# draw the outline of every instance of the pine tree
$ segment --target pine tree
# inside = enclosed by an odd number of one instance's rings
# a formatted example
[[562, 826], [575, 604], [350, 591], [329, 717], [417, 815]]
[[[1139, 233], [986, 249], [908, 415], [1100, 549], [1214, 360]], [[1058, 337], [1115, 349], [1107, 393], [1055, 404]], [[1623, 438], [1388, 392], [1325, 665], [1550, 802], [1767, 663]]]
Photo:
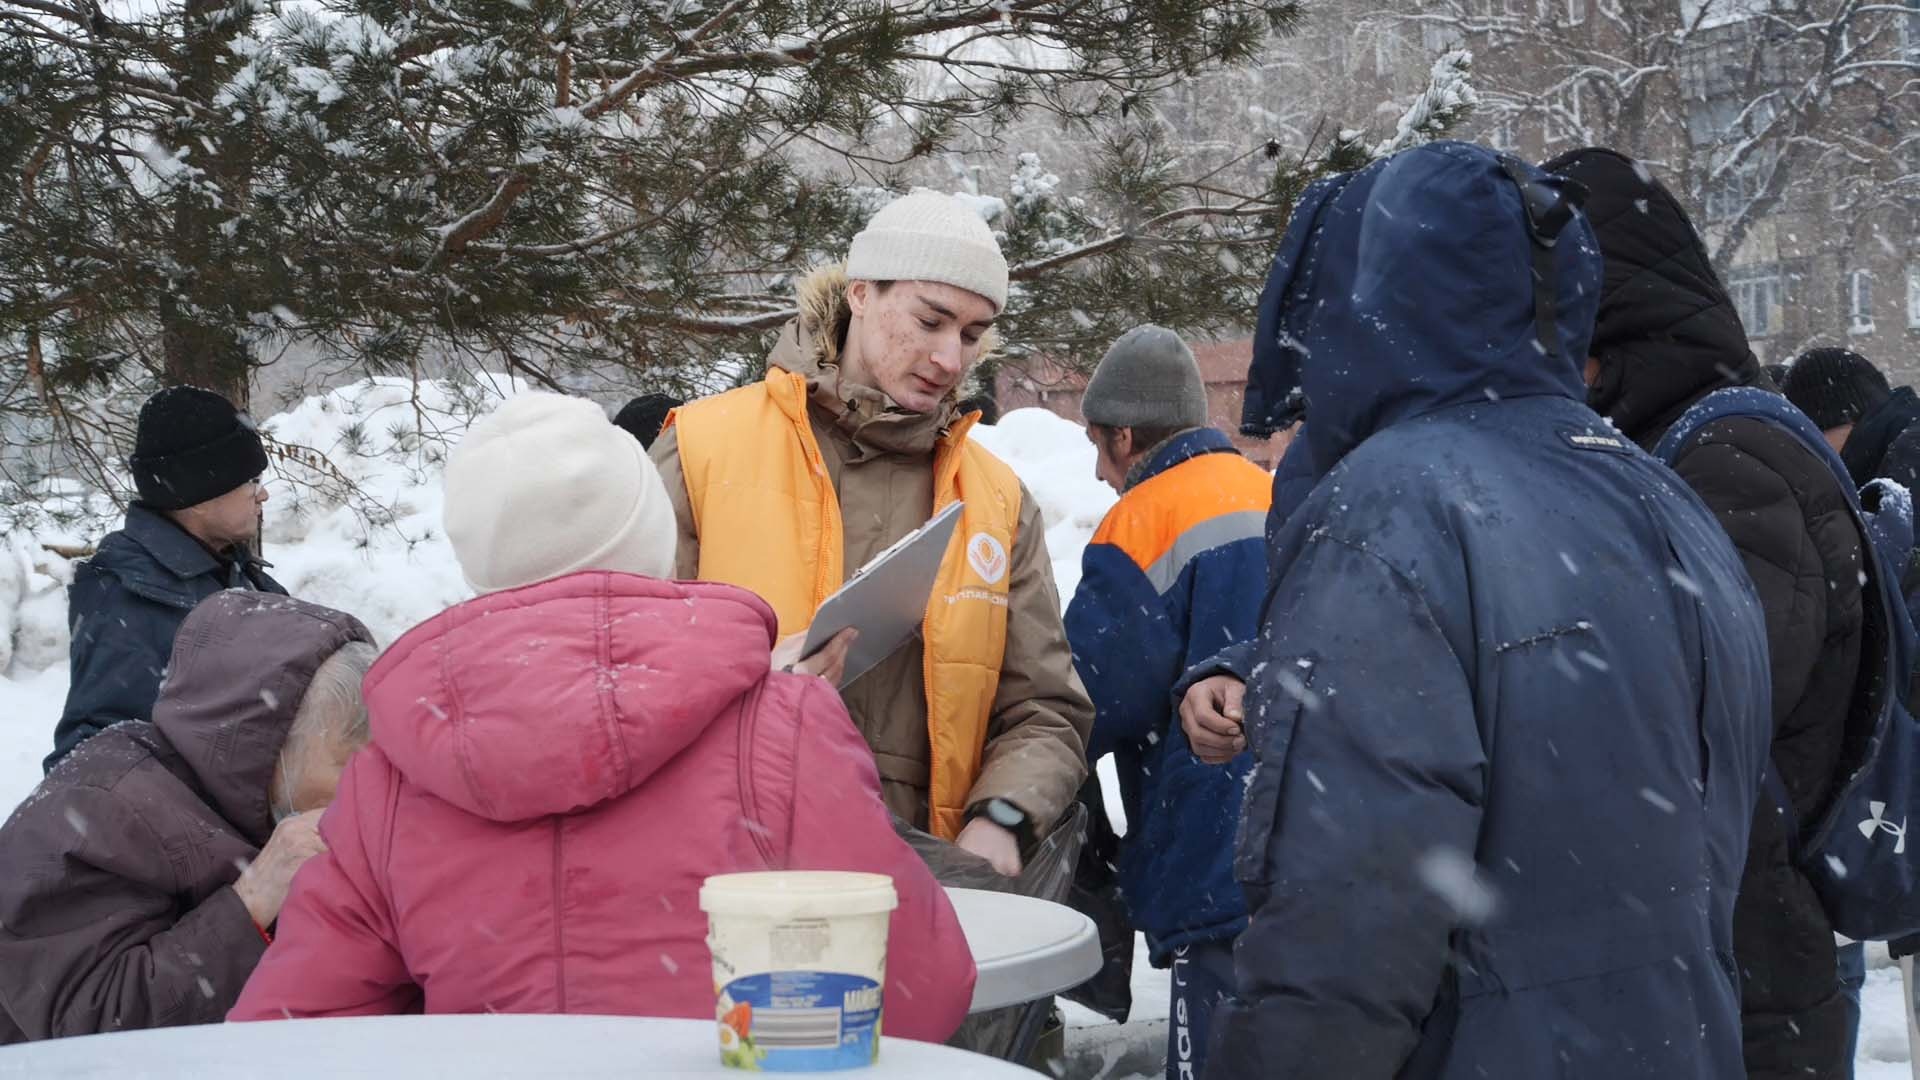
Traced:
[[[463, 356], [552, 388], [575, 387], [580, 371], [613, 372], [630, 386], [703, 390], [751, 376], [770, 334], [790, 316], [796, 274], [841, 252], [870, 212], [956, 154], [997, 164], [1003, 189], [982, 199], [1015, 269], [1004, 338], [1020, 347], [1083, 357], [1143, 318], [1202, 332], [1245, 325], [1292, 196], [1316, 173], [1366, 160], [1362, 146], [1334, 139], [1288, 148], [1245, 126], [1230, 151], [1198, 163], [1155, 113], [1167, 94], [1207, 72], [1249, 61], [1300, 15], [1292, 0], [1152, 0], [1146, 3], [922, 0], [468, 0], [167, 0], [141, 21], [124, 21], [89, 0], [0, 0], [0, 368], [32, 391], [0, 406], [61, 421], [91, 394], [161, 379], [206, 384], [245, 401], [249, 373], [295, 345], [339, 371], [415, 373]], [[1068, 191], [1049, 171], [1048, 155], [1006, 139], [1039, 117], [1087, 158], [1071, 162], [1085, 181]]]

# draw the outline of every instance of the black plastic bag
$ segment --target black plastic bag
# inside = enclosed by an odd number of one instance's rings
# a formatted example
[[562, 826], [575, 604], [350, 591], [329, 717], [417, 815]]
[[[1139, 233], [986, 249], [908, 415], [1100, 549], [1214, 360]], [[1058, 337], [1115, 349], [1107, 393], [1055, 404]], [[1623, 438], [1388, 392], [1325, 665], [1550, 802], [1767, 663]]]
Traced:
[[[984, 859], [895, 818], [894, 829], [921, 856], [942, 886], [1010, 893], [1066, 904], [1072, 888], [1074, 872], [1086, 833], [1086, 808], [1076, 805], [1069, 810], [1063, 821], [1023, 856], [1023, 873], [1014, 877], [1003, 876]], [[1052, 997], [970, 1016], [948, 1045], [1008, 1061], [1027, 1063], [1054, 1007]]]
[[1094, 921], [1099, 934], [1104, 963], [1099, 973], [1090, 980], [1062, 996], [1118, 1023], [1126, 1023], [1130, 1015], [1135, 933], [1119, 894], [1117, 867], [1121, 838], [1113, 829], [1097, 774], [1089, 776], [1077, 799], [1087, 812], [1087, 839], [1079, 854], [1068, 904]]

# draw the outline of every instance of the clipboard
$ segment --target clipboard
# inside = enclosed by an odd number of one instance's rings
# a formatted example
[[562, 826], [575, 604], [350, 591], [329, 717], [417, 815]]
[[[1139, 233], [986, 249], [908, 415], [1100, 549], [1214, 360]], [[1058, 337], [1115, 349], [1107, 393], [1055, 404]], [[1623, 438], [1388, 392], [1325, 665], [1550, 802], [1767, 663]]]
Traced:
[[857, 628], [861, 634], [849, 652], [840, 686], [846, 686], [884, 660], [921, 629], [933, 588], [958, 523], [962, 502], [955, 501], [933, 516], [930, 520], [878, 554], [821, 604], [809, 629], [800, 655], [811, 656], [844, 629]]

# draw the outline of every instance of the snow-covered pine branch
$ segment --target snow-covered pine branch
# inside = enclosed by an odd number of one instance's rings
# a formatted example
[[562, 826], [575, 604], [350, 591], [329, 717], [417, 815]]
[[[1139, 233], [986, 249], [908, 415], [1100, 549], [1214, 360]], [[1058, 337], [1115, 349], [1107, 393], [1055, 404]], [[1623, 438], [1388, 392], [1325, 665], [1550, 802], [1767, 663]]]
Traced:
[[1435, 139], [1467, 116], [1479, 101], [1471, 81], [1473, 54], [1470, 50], [1460, 49], [1448, 52], [1436, 60], [1431, 68], [1429, 86], [1416, 96], [1399, 118], [1394, 135], [1377, 144], [1372, 151], [1375, 156], [1386, 156]]

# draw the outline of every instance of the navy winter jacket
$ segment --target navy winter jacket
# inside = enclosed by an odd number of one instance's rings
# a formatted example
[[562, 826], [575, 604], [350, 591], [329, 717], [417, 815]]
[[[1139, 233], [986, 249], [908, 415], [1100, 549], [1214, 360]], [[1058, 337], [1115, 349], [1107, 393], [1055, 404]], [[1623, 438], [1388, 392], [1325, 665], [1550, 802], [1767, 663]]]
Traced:
[[1691, 491], [1585, 407], [1580, 373], [1599, 295], [1600, 257], [1585, 219], [1575, 217], [1552, 250], [1554, 334], [1537, 337], [1532, 246], [1518, 187], [1486, 149], [1440, 142], [1313, 188], [1296, 211], [1275, 270], [1287, 356], [1305, 393], [1312, 461], [1329, 470], [1276, 536], [1272, 584], [1248, 693], [1250, 743], [1260, 759], [1248, 793], [1235, 866], [1253, 914], [1236, 950], [1237, 994], [1215, 1017], [1210, 1077], [1731, 1080], [1742, 1075], [1738, 989], [1731, 952], [1732, 909], [1770, 729], [1765, 628], [1752, 587], [1725, 534]]
[[163, 514], [137, 504], [129, 507], [123, 528], [103, 538], [92, 558], [78, 565], [69, 591], [71, 686], [54, 738], [55, 746], [43, 765], [47, 772], [83, 740], [122, 720], [148, 720], [170, 657], [175, 634], [188, 613], [203, 599], [226, 588], [247, 588], [285, 595], [286, 590], [265, 573], [262, 563], [242, 558], [218, 558]]
[[1078, 671], [1097, 709], [1088, 759], [1114, 753], [1129, 829], [1120, 849], [1119, 879], [1129, 918], [1147, 936], [1154, 964], [1165, 966], [1173, 950], [1194, 941], [1230, 940], [1245, 927], [1245, 904], [1232, 873], [1234, 827], [1251, 755], [1245, 754], [1224, 769], [1203, 765], [1193, 754], [1179, 722], [1171, 687], [1186, 669], [1233, 642], [1250, 639], [1256, 631], [1265, 572], [1264, 525], [1271, 496], [1269, 475], [1237, 453], [1227, 435], [1203, 427], [1181, 433], [1159, 448], [1130, 475], [1123, 497], [1109, 512], [1083, 555], [1083, 575], [1064, 619]]

